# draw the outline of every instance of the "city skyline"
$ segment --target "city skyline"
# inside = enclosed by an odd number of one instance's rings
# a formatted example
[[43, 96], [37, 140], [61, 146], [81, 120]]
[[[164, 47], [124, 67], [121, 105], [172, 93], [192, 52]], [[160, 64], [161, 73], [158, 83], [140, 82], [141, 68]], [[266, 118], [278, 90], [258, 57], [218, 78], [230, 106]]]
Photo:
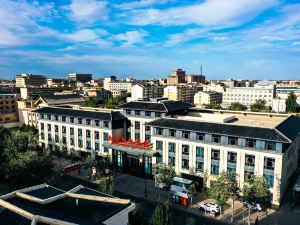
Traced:
[[121, 78], [132, 75], [142, 79], [165, 77], [176, 68], [183, 68], [189, 74], [200, 74], [200, 65], [203, 65], [203, 74], [209, 79], [243, 78], [248, 79], [299, 79], [300, 41], [299, 33], [300, 29], [300, 5], [298, 1], [268, 0], [263, 1], [255, 0], [229, 0], [225, 2], [215, 0], [205, 1], [148, 0], [134, 1], [104, 1], [92, 0], [50, 1], [22, 1], [0, 0], [1, 5], [0, 12], [0, 79], [13, 79], [16, 74], [21, 73], [43, 74], [55, 77], [65, 77], [68, 73], [77, 72], [91, 73], [96, 77], [115, 75]]

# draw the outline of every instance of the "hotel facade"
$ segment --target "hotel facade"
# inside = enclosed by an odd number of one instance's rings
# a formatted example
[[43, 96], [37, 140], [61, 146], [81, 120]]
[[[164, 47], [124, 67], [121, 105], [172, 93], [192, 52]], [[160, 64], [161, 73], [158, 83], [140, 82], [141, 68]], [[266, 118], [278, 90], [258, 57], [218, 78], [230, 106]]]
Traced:
[[35, 110], [38, 115], [38, 123], [41, 146], [53, 148], [57, 146], [75, 150], [95, 158], [108, 155], [118, 170], [125, 172], [151, 176], [155, 174], [155, 164], [162, 162], [174, 166], [176, 173], [185, 177], [196, 180], [201, 184], [205, 183], [209, 186], [211, 181], [215, 180], [222, 171], [231, 171], [236, 173], [239, 186], [242, 187], [244, 182], [252, 175], [264, 176], [273, 195], [273, 205], [279, 205], [282, 197], [288, 186], [291, 177], [297, 168], [300, 144], [300, 119], [294, 116], [258, 114], [252, 113], [246, 114], [231, 114], [212, 112], [206, 113], [191, 109], [191, 105], [178, 101], [167, 101], [158, 103], [144, 102], [130, 102], [120, 106], [120, 110], [116, 111], [95, 109], [94, 111], [89, 110], [54, 107], [46, 107]]

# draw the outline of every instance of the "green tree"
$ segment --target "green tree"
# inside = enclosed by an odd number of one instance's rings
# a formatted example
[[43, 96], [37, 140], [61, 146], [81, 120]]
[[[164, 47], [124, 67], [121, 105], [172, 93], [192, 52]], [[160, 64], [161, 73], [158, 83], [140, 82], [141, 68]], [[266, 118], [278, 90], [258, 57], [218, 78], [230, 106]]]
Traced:
[[99, 107], [99, 103], [100, 103], [98, 99], [90, 97], [86, 98], [85, 99], [84, 106], [88, 107], [92, 107], [94, 108]]
[[[252, 176], [244, 185], [243, 188], [243, 201], [247, 201], [251, 204], [259, 204], [263, 211], [267, 214], [267, 210], [271, 207], [272, 203], [272, 195], [270, 191], [269, 190], [265, 177]], [[250, 207], [249, 210], [249, 214], [248, 221], [250, 221]]]
[[291, 112], [293, 113], [297, 112], [297, 104], [296, 99], [297, 101], [297, 96], [293, 93], [295, 92], [290, 92], [290, 93], [287, 99], [286, 100], [286, 110], [287, 112]]
[[205, 108], [208, 109], [222, 109], [221, 105], [213, 102], [214, 103], [212, 103], [205, 105]]
[[175, 176], [176, 175], [174, 167], [170, 166], [172, 165], [167, 165], [163, 163], [160, 163], [156, 165], [156, 173], [159, 174], [159, 175], [155, 177], [156, 181], [156, 182], [165, 184], [166, 185], [166, 189], [169, 189], [173, 181], [173, 179]]
[[96, 180], [96, 182], [98, 185], [98, 190], [103, 193], [110, 195], [112, 195], [114, 192], [114, 181], [113, 177], [108, 177], [110, 178], [103, 178]]
[[105, 101], [104, 106], [106, 108], [114, 109], [115, 108], [119, 105], [126, 103], [127, 97], [130, 97], [131, 95], [132, 94], [123, 91], [122, 93], [121, 91], [121, 94], [113, 98], [111, 98]]
[[19, 129], [20, 131], [25, 132], [32, 132], [33, 134], [37, 134], [38, 132], [38, 131], [35, 126], [34, 126], [27, 124], [22, 124], [22, 125]]
[[266, 106], [266, 101], [261, 99], [257, 99], [255, 103], [250, 105], [250, 110], [253, 112], [270, 112], [270, 108]]
[[228, 108], [229, 110], [238, 111], [243, 111], [247, 108], [245, 106], [238, 102], [232, 102], [230, 106]]
[[166, 202], [162, 204], [160, 202], [156, 207], [154, 213], [152, 217], [152, 224], [155, 225], [172, 225], [172, 210], [171, 210], [169, 202]]
[[193, 203], [192, 202], [194, 197], [196, 194], [196, 186], [193, 182], [193, 184], [189, 186], [189, 192], [191, 200], [191, 206]]

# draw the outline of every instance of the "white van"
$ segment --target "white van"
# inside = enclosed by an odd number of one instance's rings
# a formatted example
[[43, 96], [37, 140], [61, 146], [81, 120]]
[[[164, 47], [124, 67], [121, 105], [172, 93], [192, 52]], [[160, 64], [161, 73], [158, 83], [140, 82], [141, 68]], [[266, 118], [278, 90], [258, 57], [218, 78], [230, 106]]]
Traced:
[[173, 192], [184, 193], [189, 195], [189, 188], [193, 183], [193, 181], [179, 177], [174, 177], [173, 180], [173, 184], [171, 185], [171, 189], [169, 189]]

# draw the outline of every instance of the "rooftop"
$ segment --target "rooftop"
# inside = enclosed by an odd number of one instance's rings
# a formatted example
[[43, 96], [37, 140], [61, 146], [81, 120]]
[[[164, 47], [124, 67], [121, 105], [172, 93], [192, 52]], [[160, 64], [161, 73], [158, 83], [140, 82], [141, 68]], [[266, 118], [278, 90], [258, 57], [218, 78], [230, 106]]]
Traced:
[[122, 120], [127, 118], [121, 114], [121, 113], [117, 111], [96, 109], [94, 110], [88, 110], [80, 108], [78, 109], [67, 108], [59, 107], [44, 107], [42, 108], [37, 109], [34, 111], [38, 113], [51, 114], [60, 115], [76, 117], [82, 118], [86, 118], [102, 120], [107, 120], [111, 121], [116, 120]]
[[78, 102], [82, 102], [84, 101], [79, 94], [61, 94], [57, 95], [48, 95], [40, 97], [40, 99], [44, 100], [46, 103], [51, 104], [58, 104]]
[[120, 108], [127, 109], [140, 110], [151, 111], [166, 112], [170, 112], [180, 110], [184, 110], [188, 109], [192, 107], [192, 105], [188, 103], [180, 101], [164, 101], [155, 103], [153, 102], [149, 102], [131, 101], [133, 102], [128, 102], [122, 105], [118, 106]]

